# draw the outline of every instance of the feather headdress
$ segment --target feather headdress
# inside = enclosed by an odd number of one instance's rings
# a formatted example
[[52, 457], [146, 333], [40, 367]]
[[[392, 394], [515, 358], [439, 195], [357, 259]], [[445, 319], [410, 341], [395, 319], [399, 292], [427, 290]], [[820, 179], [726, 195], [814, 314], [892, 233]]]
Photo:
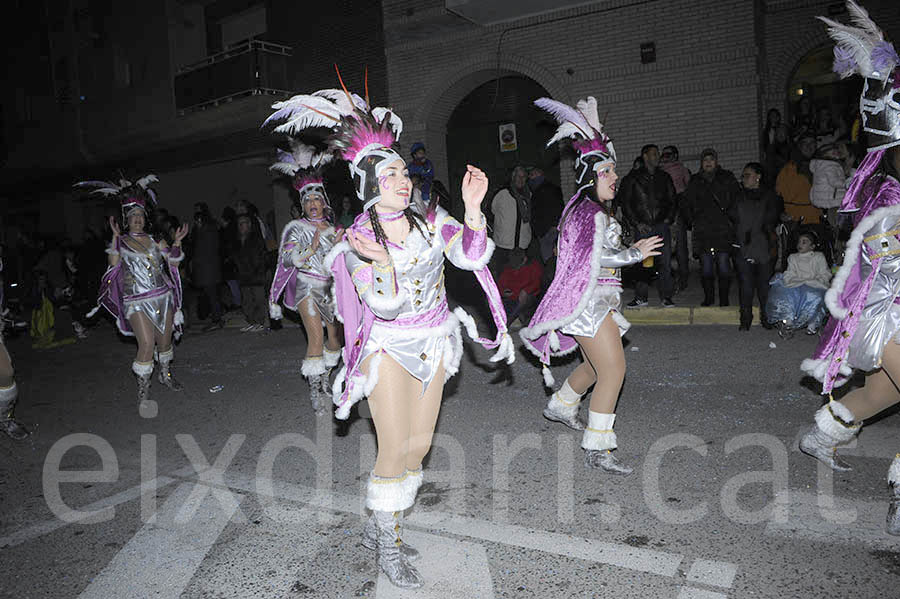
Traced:
[[121, 177], [116, 181], [89, 180], [76, 183], [74, 187], [80, 189], [89, 189], [91, 194], [100, 194], [106, 196], [117, 196], [120, 200], [123, 216], [127, 216], [132, 209], [139, 208], [146, 212], [149, 203], [151, 208], [156, 206], [157, 200], [155, 191], [149, 185], [158, 182], [158, 177], [153, 174], [148, 174], [134, 182]]
[[616, 155], [612, 142], [603, 130], [603, 126], [599, 119], [596, 99], [592, 97], [577, 101], [575, 108], [561, 102], [546, 97], [535, 100], [535, 105], [552, 115], [560, 125], [547, 144], [549, 146], [565, 138], [571, 138], [573, 147], [577, 154], [575, 165], [577, 182], [581, 184], [586, 182], [590, 174], [604, 164], [610, 162], [616, 162]]
[[268, 168], [291, 178], [293, 187], [300, 193], [301, 201], [308, 192], [315, 190], [324, 195], [324, 181], [320, 168], [329, 163], [333, 157], [329, 151], [318, 151], [313, 147], [289, 137], [290, 153], [280, 149], [276, 150], [276, 161]]
[[865, 9], [851, 0], [847, 0], [846, 5], [852, 25], [845, 25], [825, 17], [817, 17], [828, 26], [828, 33], [835, 42], [833, 70], [843, 78], [859, 73], [865, 80], [860, 106], [863, 129], [868, 135], [867, 144], [869, 151], [881, 150], [900, 144], [900, 107], [894, 98], [900, 85], [900, 56]]
[[371, 106], [368, 93], [367, 74], [365, 99], [348, 91], [338, 72], [341, 89], [327, 89], [296, 96], [284, 101], [273, 104], [274, 113], [264, 122], [263, 126], [279, 122], [274, 131], [294, 135], [309, 128], [326, 127], [333, 132], [327, 141], [329, 148], [335, 155], [348, 162], [351, 173], [357, 185], [357, 193], [366, 210], [380, 199], [377, 177], [381, 168], [388, 163], [401, 158], [392, 148], [402, 132], [402, 121], [388, 108]]

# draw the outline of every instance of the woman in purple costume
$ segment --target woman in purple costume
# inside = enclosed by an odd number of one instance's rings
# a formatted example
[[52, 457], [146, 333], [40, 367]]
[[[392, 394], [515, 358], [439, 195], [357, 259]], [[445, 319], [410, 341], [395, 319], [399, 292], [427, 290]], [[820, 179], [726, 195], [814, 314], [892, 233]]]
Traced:
[[[459, 223], [439, 207], [424, 213], [410, 205], [412, 186], [404, 160], [393, 148], [403, 124], [388, 108], [371, 107], [368, 100], [343, 90], [323, 90], [273, 105], [278, 110], [269, 120], [287, 120], [275, 130], [291, 134], [308, 127], [325, 126], [335, 130], [328, 143], [336, 156], [347, 161], [364, 211], [347, 231], [347, 240], [336, 245], [326, 260], [333, 274], [337, 314], [344, 324], [344, 365], [333, 386], [338, 419], [348, 418], [352, 404], [367, 396], [377, 435], [378, 451], [367, 487], [366, 507], [373, 512], [363, 531], [363, 546], [376, 550], [379, 567], [396, 586], [414, 588], [424, 584], [420, 575], [410, 562], [418, 553], [400, 540], [400, 514], [412, 506], [423, 479], [421, 463], [429, 451], [446, 380], [457, 372], [462, 353], [461, 325], [486, 348], [500, 347], [495, 359], [513, 360], [513, 345], [507, 333], [502, 301], [487, 267], [493, 248], [480, 207], [488, 185], [483, 172], [470, 166], [461, 187], [466, 210], [464, 224]], [[494, 340], [477, 338], [474, 321], [461, 309], [449, 310], [443, 274], [445, 257], [459, 268], [474, 271], [487, 296], [498, 333]]]
[[[299, 214], [285, 226], [281, 238], [276, 271], [270, 291], [270, 317], [277, 320], [282, 318], [282, 311], [277, 302], [281, 296], [285, 307], [299, 313], [308, 339], [306, 355], [301, 365], [301, 374], [310, 382], [310, 397], [313, 409], [319, 416], [328, 413], [328, 373], [340, 360], [340, 344], [334, 319], [334, 305], [331, 289], [333, 281], [330, 271], [325, 267], [325, 257], [339, 239], [335, 230], [320, 168], [331, 160], [332, 156], [329, 152], [317, 152], [314, 148], [292, 140], [290, 153], [279, 151], [278, 161], [269, 168], [292, 177], [292, 185], [299, 195]], [[327, 343], [323, 340], [323, 323], [327, 334]]]
[[[621, 337], [631, 325], [620, 313], [621, 268], [660, 254], [656, 250], [664, 243], [660, 237], [645, 238], [627, 249], [621, 246], [621, 227], [612, 216], [608, 205], [616, 193], [615, 152], [599, 121], [595, 98], [589, 97], [574, 108], [547, 98], [538, 99], [535, 104], [552, 114], [561, 125], [547, 145], [568, 137], [574, 138], [576, 180], [580, 187], [563, 211], [559, 226], [558, 261], [554, 279], [528, 326], [519, 332], [525, 344], [542, 362], [545, 384], [552, 388], [554, 381], [548, 366], [551, 356], [562, 356], [579, 349], [584, 360], [551, 397], [543, 413], [547, 419], [560, 422], [576, 430], [584, 430], [581, 447], [585, 450], [585, 465], [614, 474], [627, 475], [633, 471], [611, 454], [618, 444], [613, 429], [617, 399], [625, 376], [625, 361]], [[581, 398], [592, 384], [594, 388], [591, 396], [587, 427], [577, 418]]]
[[[836, 43], [834, 70], [843, 77], [858, 74], [866, 78], [859, 107], [869, 152], [858, 168], [844, 197], [840, 211], [851, 214], [854, 227], [847, 245], [843, 262], [824, 298], [832, 317], [825, 328], [813, 357], [803, 361], [802, 370], [820, 381], [830, 400], [815, 413], [815, 426], [800, 439], [800, 450], [839, 472], [852, 469], [836, 453], [836, 446], [849, 442], [859, 431], [865, 420], [900, 402], [900, 224], [900, 57], [864, 9], [849, 0], [847, 5], [854, 27], [846, 26], [822, 17]], [[900, 536], [900, 454], [896, 454], [889, 469], [888, 482], [892, 490], [887, 517], [887, 533]], [[838, 402], [831, 395], [832, 389], [847, 382], [856, 369], [867, 372], [864, 386], [848, 393]]]
[[113, 234], [112, 243], [107, 250], [109, 267], [103, 277], [97, 307], [86, 316], [91, 317], [102, 306], [115, 317], [118, 328], [123, 335], [136, 337], [139, 348], [131, 369], [137, 377], [139, 408], [153, 413], [155, 406], [147, 403], [154, 364], [154, 355], [159, 364], [158, 381], [173, 391], [181, 391], [182, 385], [172, 377], [170, 366], [174, 357], [173, 336], [179, 337], [184, 320], [181, 310], [182, 292], [178, 265], [184, 257], [180, 244], [189, 231], [187, 225], [182, 225], [175, 233], [173, 246], [169, 247], [164, 240], [158, 242], [145, 231], [149, 222], [148, 211], [155, 202], [155, 194], [148, 184], [158, 181], [155, 175], [147, 175], [133, 184], [125, 179], [117, 183], [90, 181], [79, 183], [76, 187], [95, 188], [93, 192], [120, 198], [123, 227], [111, 216], [109, 221]]

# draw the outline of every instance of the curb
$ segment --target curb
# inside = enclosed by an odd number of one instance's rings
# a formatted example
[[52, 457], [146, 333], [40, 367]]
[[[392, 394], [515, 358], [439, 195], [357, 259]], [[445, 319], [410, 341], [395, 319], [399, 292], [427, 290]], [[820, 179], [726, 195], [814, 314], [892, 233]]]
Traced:
[[[738, 325], [740, 317], [740, 306], [728, 306], [726, 307], [680, 307], [666, 308], [658, 307], [626, 309], [622, 312], [626, 319], [634, 325], [726, 325]], [[759, 326], [759, 307], [753, 306], [753, 326]]]

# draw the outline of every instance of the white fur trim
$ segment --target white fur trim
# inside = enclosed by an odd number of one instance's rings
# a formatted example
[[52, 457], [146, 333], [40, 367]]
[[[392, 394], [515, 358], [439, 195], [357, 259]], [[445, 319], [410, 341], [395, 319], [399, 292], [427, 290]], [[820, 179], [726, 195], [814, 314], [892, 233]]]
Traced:
[[172, 361], [174, 357], [174, 348], [170, 348], [163, 352], [157, 352], [156, 356], [157, 360], [161, 363], [167, 363]]
[[171, 257], [171, 249], [169, 255], [167, 255], [167, 259], [169, 263], [177, 264], [183, 261], [185, 257], [185, 254], [183, 250], [180, 253], [178, 257]]
[[348, 242], [344, 240], [332, 247], [332, 248], [326, 255], [324, 262], [325, 270], [331, 271], [334, 260], [342, 253], [352, 251], [352, 249]]
[[573, 402], [564, 403], [560, 398], [560, 391], [552, 394], [548, 400], [546, 407], [553, 412], [560, 415], [571, 418], [576, 416], [578, 414], [580, 407], [580, 396]]
[[179, 326], [183, 325], [185, 321], [183, 311], [180, 309], [176, 311], [176, 312], [173, 318], [173, 326]]
[[858, 260], [863, 240], [867, 232], [879, 221], [890, 216], [896, 216], [900, 219], [900, 204], [878, 208], [863, 219], [853, 230], [845, 248], [844, 260], [825, 295], [825, 303], [832, 315], [839, 320], [843, 320], [850, 310], [840, 305], [839, 298], [849, 277], [851, 270]]
[[580, 402], [583, 394], [579, 394], [572, 389], [567, 378], [556, 393], [559, 395], [560, 403], [571, 405], [571, 404]]
[[132, 370], [135, 374], [139, 376], [143, 376], [152, 374], [154, 367], [154, 362], [144, 363], [134, 361], [132, 364]]
[[489, 360], [493, 362], [505, 361], [509, 365], [513, 364], [515, 360], [515, 347], [513, 343], [512, 338], [508, 333], [502, 333], [500, 344], [497, 351]]
[[450, 261], [460, 269], [470, 271], [477, 271], [487, 266], [495, 250], [495, 243], [489, 237], [486, 241], [486, 246], [482, 255], [476, 259], [471, 259], [465, 256], [464, 250], [461, 246], [461, 240], [457, 242], [460, 246], [456, 252], [452, 252], [454, 257]]
[[92, 318], [99, 311], [101, 306], [97, 305], [91, 310], [86, 314], [85, 318]]
[[[801, 370], [818, 381], [824, 384], [827, 369], [829, 364], [828, 360], [820, 359], [815, 359], [809, 358], [803, 360], [801, 364]], [[838, 378], [833, 381], [833, 387], [839, 387], [845, 384], [853, 374], [853, 370], [845, 362], [840, 365], [839, 374], [844, 378]]]
[[[591, 255], [588, 283], [574, 310], [567, 316], [557, 319], [544, 322], [532, 327], [521, 328], [520, 335], [526, 348], [538, 357], [542, 358], [541, 353], [536, 350], [531, 342], [546, 333], [560, 329], [574, 320], [584, 311], [594, 292], [602, 267], [600, 261], [606, 229], [608, 225], [608, 218], [604, 212], [598, 211], [594, 217], [595, 230]], [[619, 318], [613, 317], [620, 326], [624, 322], [626, 330], [631, 325], [619, 314]], [[565, 352], [555, 352], [553, 356], [562, 356], [576, 350], [577, 345]], [[615, 310], [612, 314], [618, 314]]]
[[332, 368], [337, 365], [340, 360], [341, 354], [341, 349], [333, 351], [325, 348], [323, 354], [324, 359], [325, 363], [328, 368]]
[[852, 413], [844, 406], [837, 402], [832, 401], [822, 407], [815, 413], [815, 421], [818, 428], [838, 443], [845, 443], [851, 439], [859, 431], [860, 425], [856, 425], [846, 426], [837, 420], [832, 415], [832, 410], [837, 417], [848, 423], [852, 423], [854, 419]]
[[548, 341], [551, 351], [556, 352], [560, 351], [560, 341], [557, 333], [555, 330], [551, 330], [548, 334]]
[[477, 327], [475, 321], [465, 310], [460, 307], [458, 307], [453, 310], [453, 314], [455, 314], [462, 325], [465, 329], [468, 336], [472, 339], [478, 338]]
[[555, 384], [555, 380], [550, 369], [547, 365], [542, 365], [542, 374], [545, 386], [552, 389]]
[[888, 482], [893, 485], [900, 486], [900, 454], [894, 458], [889, 469], [888, 474]]
[[281, 320], [283, 317], [283, 312], [281, 306], [276, 303], [269, 303], [269, 313], [270, 319], [275, 320]]
[[[380, 362], [384, 353], [378, 351], [369, 363], [369, 375], [367, 377], [361, 373], [354, 377], [354, 385], [347, 402], [339, 406], [335, 413], [337, 418], [343, 420], [347, 419], [353, 405], [365, 397], [367, 397], [371, 394], [378, 382]], [[346, 366], [344, 366], [340, 372], [333, 386], [333, 395], [336, 403], [339, 401], [342, 393], [342, 384], [346, 378]]]
[[119, 250], [113, 247], [109, 247], [105, 249], [105, 252], [110, 255], [118, 255], [120, 254]]
[[448, 380], [458, 372], [463, 352], [462, 336], [458, 329], [449, 334], [445, 339], [442, 359], [445, 373], [444, 382]]
[[408, 299], [408, 295], [405, 289], [401, 287], [398, 293], [392, 297], [382, 296], [375, 294], [373, 289], [369, 288], [363, 295], [361, 299], [377, 314], [379, 312], [388, 314], [394, 311], [399, 310]]
[[615, 414], [609, 414], [590, 411], [589, 414], [587, 427], [585, 428], [581, 445], [583, 449], [592, 450], [612, 450], [617, 448], [617, 440], [613, 428], [616, 416]]
[[301, 252], [296, 244], [291, 250], [290, 255], [291, 259], [291, 263], [292, 263], [294, 267], [298, 268], [302, 267], [304, 263], [301, 257]]
[[423, 472], [421, 466], [419, 469], [413, 470], [407, 470], [407, 475], [410, 486], [414, 488], [414, 493], [417, 493], [424, 481]]
[[12, 408], [18, 394], [18, 389], [15, 381], [14, 380], [11, 386], [3, 388], [0, 388], [0, 418], [5, 417], [8, 410]]
[[405, 510], [413, 505], [417, 488], [409, 482], [408, 473], [393, 479], [382, 478], [371, 474], [367, 486], [366, 507], [373, 511], [396, 512]]
[[327, 371], [323, 357], [310, 357], [304, 359], [301, 364], [301, 373], [303, 377], [308, 378], [326, 373]]

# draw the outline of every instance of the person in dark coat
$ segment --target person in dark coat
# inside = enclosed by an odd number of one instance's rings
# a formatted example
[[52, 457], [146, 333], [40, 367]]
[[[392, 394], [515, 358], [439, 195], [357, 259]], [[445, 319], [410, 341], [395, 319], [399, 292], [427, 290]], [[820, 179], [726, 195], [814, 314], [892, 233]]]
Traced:
[[[663, 246], [658, 250], [662, 253], [656, 258], [659, 273], [658, 288], [662, 307], [672, 307], [673, 283], [671, 269], [672, 243], [671, 228], [676, 212], [676, 193], [672, 179], [663, 169], [659, 168], [660, 155], [657, 145], [649, 144], [643, 147], [641, 152], [642, 164], [623, 178], [616, 198], [620, 202], [625, 223], [633, 232], [635, 240], [658, 236], [663, 239]], [[653, 273], [653, 260], [634, 267], [638, 270], [634, 299], [625, 307], [638, 308], [648, 304], [649, 283]]]
[[248, 324], [243, 331], [259, 331], [263, 330], [266, 318], [267, 306], [265, 286], [266, 282], [266, 246], [261, 234], [249, 215], [243, 215], [237, 218], [238, 237], [232, 249], [231, 260], [234, 265], [237, 278], [240, 285], [240, 292], [242, 303], [242, 309]]
[[773, 232], [778, 220], [777, 199], [773, 190], [761, 184], [764, 170], [760, 163], [750, 162], [743, 168], [741, 188], [732, 213], [732, 218], [735, 223], [737, 244], [741, 247], [737, 250], [736, 263], [739, 276], [740, 292], [740, 323], [739, 330], [748, 331], [752, 322], [752, 306], [754, 291], [758, 299], [760, 307], [760, 323], [766, 328], [771, 328], [765, 314], [771, 273], [771, 241]]
[[223, 327], [223, 312], [218, 290], [219, 285], [222, 281], [221, 241], [218, 227], [205, 202], [199, 202], [194, 205], [194, 217], [195, 227], [192, 235], [191, 270], [191, 281], [208, 299], [211, 311], [211, 323], [203, 330], [208, 331]]
[[546, 179], [542, 169], [535, 167], [528, 172], [528, 184], [532, 190], [532, 204], [533, 208], [532, 221], [532, 229], [540, 249], [540, 258], [545, 265], [552, 256], [556, 246], [557, 230], [563, 207], [563, 198], [561, 188]]
[[734, 223], [731, 216], [740, 189], [734, 175], [729, 171], [719, 168], [716, 150], [708, 148], [701, 153], [701, 170], [692, 177], [685, 193], [686, 210], [693, 225], [695, 253], [700, 255], [704, 296], [703, 306], [711, 306], [715, 300], [715, 281], [718, 273], [719, 293], [719, 306], [728, 306], [731, 277], [731, 255], [735, 241]]

